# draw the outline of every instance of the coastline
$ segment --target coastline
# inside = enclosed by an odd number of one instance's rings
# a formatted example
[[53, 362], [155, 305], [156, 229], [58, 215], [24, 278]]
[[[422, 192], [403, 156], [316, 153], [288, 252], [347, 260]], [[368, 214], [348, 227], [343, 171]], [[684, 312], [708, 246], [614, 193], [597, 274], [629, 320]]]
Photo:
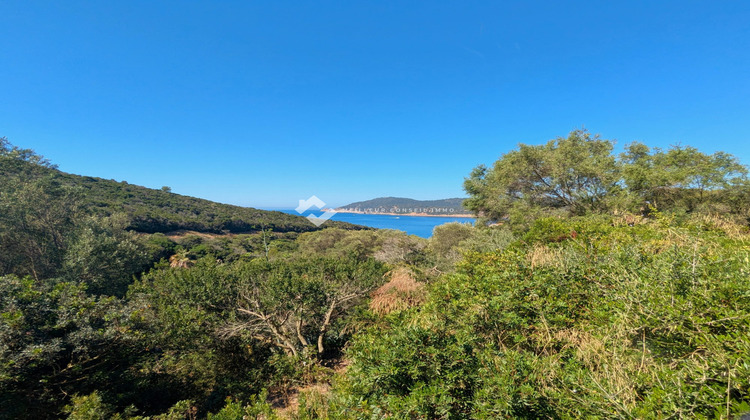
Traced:
[[349, 210], [327, 209], [323, 210], [331, 210], [337, 213], [361, 214], [374, 215], [406, 216], [409, 217], [442, 217], [465, 218], [477, 218], [471, 214], [442, 214], [420, 213], [411, 212], [411, 213], [380, 212], [375, 212], [355, 211]]

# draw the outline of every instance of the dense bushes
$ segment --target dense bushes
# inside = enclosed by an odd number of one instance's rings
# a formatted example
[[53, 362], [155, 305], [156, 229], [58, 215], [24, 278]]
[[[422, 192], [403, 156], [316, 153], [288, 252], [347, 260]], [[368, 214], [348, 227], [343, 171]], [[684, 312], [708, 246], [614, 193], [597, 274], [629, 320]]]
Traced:
[[[348, 336], [346, 318], [352, 310], [360, 307], [365, 294], [383, 282], [384, 266], [362, 253], [355, 258], [317, 259], [301, 260], [295, 256], [297, 230], [317, 230], [306, 220], [293, 216], [232, 207], [147, 189], [64, 174], [30, 150], [16, 148], [0, 138], [0, 322], [0, 418], [57, 418], [65, 411], [73, 418], [162, 413], [177, 410], [174, 419], [192, 413], [220, 410], [228, 395], [248, 401], [264, 388], [293, 383], [319, 366], [320, 361], [338, 352]], [[277, 302], [278, 328], [286, 332], [292, 319], [298, 336], [306, 337], [317, 350], [317, 357], [289, 357], [274, 347], [274, 338], [249, 327], [247, 334], [222, 334], [231, 324], [242, 321], [239, 309], [257, 302], [270, 315], [272, 301]], [[184, 235], [175, 242], [162, 234], [146, 235], [132, 231], [134, 218], [143, 208], [182, 217], [191, 212], [198, 215], [196, 229], [220, 230], [237, 226], [227, 214], [258, 222], [257, 232], [245, 235]], [[251, 290], [263, 290], [256, 302], [243, 298]]]
[[[489, 225], [444, 224], [427, 240], [393, 231], [326, 229], [299, 233], [294, 226], [267, 224], [248, 234], [139, 234], [128, 230], [139, 210], [169, 207], [200, 229], [224, 230], [233, 220], [189, 201], [171, 202], [174, 197], [111, 187], [100, 209], [92, 211], [43, 158], [0, 142], [0, 270], [0, 418], [142, 419], [403, 418], [727, 418], [750, 409], [750, 257], [745, 176], [726, 155], [705, 156], [687, 148], [664, 152], [631, 146], [627, 184], [614, 181], [623, 169], [599, 139], [573, 138], [566, 147], [527, 148], [512, 157], [548, 174], [543, 180], [568, 185], [580, 168], [582, 190], [561, 190], [563, 202], [550, 197], [557, 191], [533, 182], [513, 200], [497, 201], [499, 189], [481, 189], [497, 175], [472, 179], [490, 207], [501, 222]], [[554, 166], [573, 159], [580, 150], [592, 152], [572, 174]], [[722, 176], [710, 178], [684, 164], [688, 158]], [[91, 181], [89, 200], [101, 192], [99, 181]], [[650, 204], [634, 214], [622, 210], [646, 201]], [[671, 164], [669, 172], [655, 177], [654, 166]], [[607, 178], [591, 180], [601, 168]], [[169, 227], [170, 214], [156, 224]], [[574, 207], [563, 200], [585, 200]]]
[[[318, 418], [725, 418], [748, 410], [750, 395], [750, 262], [747, 229], [719, 217], [678, 218], [657, 214], [654, 219], [584, 218], [537, 220], [525, 234], [515, 237], [495, 227], [477, 230], [466, 240], [444, 242], [464, 253], [455, 273], [431, 279], [426, 302], [418, 307], [404, 306], [379, 319], [368, 319], [346, 349], [347, 372], [334, 378], [332, 391], [301, 391], [296, 409], [285, 413], [307, 419]], [[234, 310], [249, 301], [237, 299], [239, 288], [254, 284], [247, 279], [262, 278], [255, 308], [264, 308], [265, 314], [289, 312], [290, 328], [302, 317], [293, 314], [316, 310], [294, 296], [318, 296], [301, 290], [319, 283], [315, 274], [340, 265], [337, 260], [270, 262], [260, 260], [228, 266], [202, 259], [194, 268], [155, 271], [131, 289], [131, 301], [139, 304], [139, 321], [152, 326], [146, 334], [162, 352], [153, 361], [151, 375], [160, 374], [183, 379], [180, 386], [193, 392], [170, 396], [172, 402], [188, 397], [203, 404], [193, 404], [199, 413], [215, 411], [217, 418], [239, 418], [250, 414], [272, 419], [281, 414], [253, 395], [268, 386], [295, 387], [327, 376], [302, 372], [297, 361], [304, 346], [290, 359], [280, 342], [296, 339], [294, 328], [283, 339], [256, 323], [249, 329], [241, 328], [224, 354], [219, 349], [221, 327], [249, 320]], [[354, 257], [341, 268], [370, 263]], [[244, 402], [224, 402], [220, 395], [230, 394]], [[485, 248], [479, 252], [470, 250], [477, 241]], [[230, 363], [227, 356], [246, 355]], [[353, 319], [336, 327], [348, 329]], [[489, 252], [487, 243], [499, 244]], [[192, 372], [188, 379], [179, 372]]]
[[357, 339], [349, 354], [354, 363], [340, 392], [345, 401], [367, 400], [370, 410], [397, 417], [438, 418], [538, 418], [572, 418], [589, 417], [614, 418], [712, 417], [737, 412], [750, 397], [750, 291], [747, 237], [733, 239], [704, 225], [675, 226], [662, 219], [630, 228], [581, 221], [540, 220], [524, 239], [497, 253], [472, 254], [459, 264], [459, 271], [433, 285], [428, 303], [420, 310], [393, 318], [387, 334], [378, 329]]
[[128, 312], [121, 302], [111, 297], [97, 297], [87, 294], [84, 284], [49, 281], [41, 283], [30, 278], [20, 279], [14, 276], [0, 277], [0, 418], [43, 418], [54, 417], [66, 395], [78, 392], [86, 393], [105, 388], [124, 399], [137, 398], [138, 391], [132, 388], [133, 377], [128, 370], [138, 353], [136, 337], [132, 335], [128, 325]]

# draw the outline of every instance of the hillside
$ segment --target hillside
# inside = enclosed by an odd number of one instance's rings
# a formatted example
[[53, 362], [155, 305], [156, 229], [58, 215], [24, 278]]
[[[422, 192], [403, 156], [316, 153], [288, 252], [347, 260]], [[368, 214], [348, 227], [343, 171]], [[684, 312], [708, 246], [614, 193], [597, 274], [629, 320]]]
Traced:
[[[117, 212], [127, 214], [129, 224], [128, 229], [146, 233], [167, 232], [178, 230], [186, 230], [213, 233], [245, 233], [259, 231], [263, 228], [278, 232], [306, 232], [320, 229], [303, 217], [276, 211], [269, 211], [218, 203], [207, 200], [144, 187], [95, 177], [75, 175], [60, 171], [52, 166], [42, 166], [22, 161], [6, 162], [0, 169], [0, 176], [6, 179], [11, 179], [23, 172], [37, 178], [43, 178], [69, 190], [84, 208], [96, 215], [107, 216]], [[338, 227], [346, 229], [364, 229], [362, 227], [342, 222], [329, 221], [323, 227]]]
[[364, 201], [356, 202], [335, 209], [341, 212], [370, 213], [379, 214], [391, 213], [406, 214], [412, 213], [439, 215], [471, 214], [468, 210], [464, 209], [462, 205], [464, 199], [460, 198], [453, 198], [434, 200], [416, 200], [407, 198], [391, 197], [382, 197]]
[[[218, 203], [207, 200], [110, 180], [98, 178], [60, 173], [60, 177], [69, 184], [80, 188], [89, 207], [97, 211], [108, 213], [119, 211], [125, 212], [130, 217], [132, 229], [149, 233], [170, 231], [183, 229], [204, 232], [220, 233], [224, 232], [233, 233], [259, 231], [263, 227], [279, 232], [306, 232], [320, 229], [301, 216], [293, 215], [277, 211], [269, 211]], [[328, 221], [324, 227], [360, 228], [352, 224]]]

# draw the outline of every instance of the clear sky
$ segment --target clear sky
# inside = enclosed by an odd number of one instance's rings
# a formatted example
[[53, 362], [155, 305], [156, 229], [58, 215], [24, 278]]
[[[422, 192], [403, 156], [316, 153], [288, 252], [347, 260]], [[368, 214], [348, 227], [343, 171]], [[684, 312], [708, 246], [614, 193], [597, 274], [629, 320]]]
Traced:
[[487, 1], [235, 1], [4, 1], [0, 2], [0, 134], [19, 146], [35, 149], [69, 172], [119, 180], [156, 188], [167, 185], [175, 192], [230, 203], [263, 207], [294, 207], [299, 199], [315, 194], [332, 206], [385, 195], [429, 199], [463, 196], [462, 181], [476, 164], [489, 164], [520, 143], [538, 144], [582, 126], [622, 145], [637, 140], [653, 146], [690, 145], [707, 152], [725, 150], [750, 163], [750, 1]]

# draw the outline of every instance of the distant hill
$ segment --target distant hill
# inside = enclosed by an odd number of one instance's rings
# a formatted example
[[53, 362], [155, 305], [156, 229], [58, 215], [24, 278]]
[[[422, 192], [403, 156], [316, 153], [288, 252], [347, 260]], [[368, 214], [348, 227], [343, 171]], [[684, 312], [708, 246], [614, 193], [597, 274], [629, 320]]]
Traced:
[[7, 177], [19, 174], [13, 172], [34, 172], [33, 177], [47, 178], [62, 186], [71, 188], [84, 208], [94, 214], [105, 216], [115, 213], [125, 213], [129, 220], [129, 229], [144, 233], [167, 232], [178, 230], [186, 230], [210, 233], [245, 233], [259, 231], [264, 228], [276, 232], [307, 232], [329, 227], [339, 227], [347, 229], [368, 229], [364, 227], [342, 222], [328, 221], [319, 228], [303, 217], [276, 211], [269, 211], [218, 203], [207, 200], [176, 194], [165, 190], [148, 188], [117, 181], [65, 173], [52, 167], [37, 166], [31, 163], [18, 161], [16, 165], [3, 165], [0, 169], [0, 176]]
[[416, 200], [407, 198], [391, 197], [382, 197], [369, 200], [357, 202], [342, 206], [336, 209], [336, 211], [344, 212], [378, 214], [414, 214], [437, 215], [470, 215], [471, 213], [462, 207], [463, 198], [453, 198], [434, 200]]

